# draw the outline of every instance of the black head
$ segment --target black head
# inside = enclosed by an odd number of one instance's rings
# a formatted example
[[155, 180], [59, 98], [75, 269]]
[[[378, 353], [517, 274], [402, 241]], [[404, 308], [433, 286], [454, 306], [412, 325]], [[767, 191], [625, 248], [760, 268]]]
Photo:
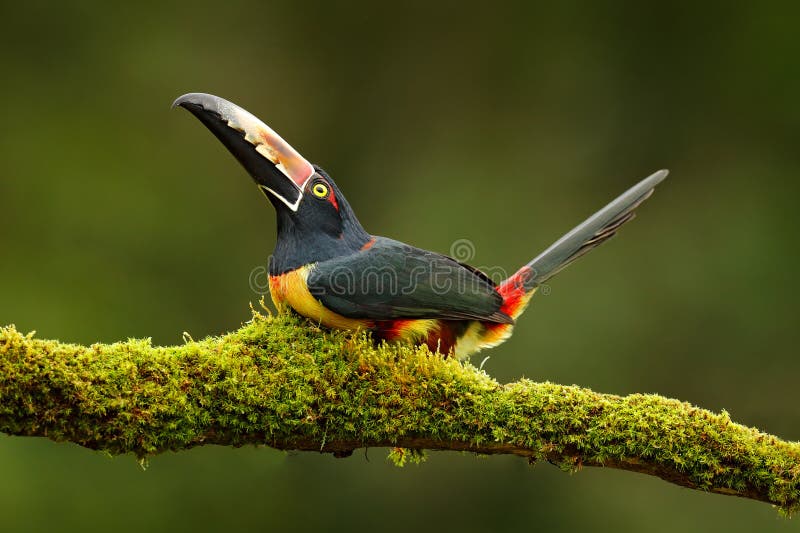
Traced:
[[351, 254], [360, 250], [372, 237], [364, 230], [341, 191], [327, 173], [315, 165], [315, 173], [303, 188], [302, 197], [296, 211], [287, 208], [283, 202], [267, 191], [266, 195], [276, 208], [277, 215], [278, 237], [275, 249], [270, 265], [270, 274], [280, 274], [307, 264]]
[[309, 163], [276, 133], [249, 112], [219, 97], [201, 93], [192, 93], [179, 97], [173, 104], [187, 109], [201, 121], [220, 140], [245, 168], [276, 209], [278, 225], [278, 238], [270, 266], [270, 274], [280, 274], [307, 264], [357, 252], [371, 239], [358, 221], [348, 203], [332, 179], [320, 168]]

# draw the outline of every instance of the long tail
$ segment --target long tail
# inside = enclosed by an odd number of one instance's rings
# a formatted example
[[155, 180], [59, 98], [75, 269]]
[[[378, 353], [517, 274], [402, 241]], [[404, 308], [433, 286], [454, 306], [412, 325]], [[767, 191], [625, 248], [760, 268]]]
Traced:
[[611, 238], [621, 226], [635, 217], [635, 209], [653, 194], [655, 187], [667, 177], [668, 170], [660, 170], [641, 181], [566, 234], [500, 285], [498, 289], [505, 299], [503, 311], [515, 318], [523, 311], [536, 288], [586, 253]]

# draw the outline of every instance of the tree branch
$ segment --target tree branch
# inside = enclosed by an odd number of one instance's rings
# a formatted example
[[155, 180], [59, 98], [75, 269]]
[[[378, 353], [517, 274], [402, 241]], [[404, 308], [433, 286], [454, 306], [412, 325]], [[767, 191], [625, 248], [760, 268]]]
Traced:
[[399, 447], [407, 449], [463, 450], [484, 454], [515, 454], [534, 460], [546, 459], [571, 472], [585, 466], [603, 466], [650, 474], [684, 487], [772, 502], [788, 514], [800, 508], [800, 446], [731, 422], [727, 413], [717, 414], [660, 396], [636, 394], [624, 397], [598, 393], [583, 388], [522, 380], [502, 386], [477, 368], [406, 346], [375, 346], [365, 336], [322, 331], [295, 316], [256, 317], [234, 333], [172, 347], [153, 347], [149, 339], [86, 347], [22, 335], [11, 326], [0, 330], [0, 431], [12, 435], [42, 436], [116, 454], [133, 453], [139, 457], [206, 444], [234, 445], [259, 444], [287, 450], [314, 450], [343, 456], [360, 447]]

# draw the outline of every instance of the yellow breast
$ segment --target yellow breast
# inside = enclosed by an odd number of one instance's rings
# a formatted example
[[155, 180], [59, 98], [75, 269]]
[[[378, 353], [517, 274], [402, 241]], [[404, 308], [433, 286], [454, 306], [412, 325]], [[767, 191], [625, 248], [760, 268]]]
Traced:
[[270, 275], [270, 291], [272, 300], [280, 312], [288, 306], [298, 313], [327, 327], [341, 329], [355, 329], [372, 327], [369, 320], [353, 319], [345, 317], [325, 308], [308, 290], [307, 281], [308, 276], [314, 265], [308, 265], [275, 277]]

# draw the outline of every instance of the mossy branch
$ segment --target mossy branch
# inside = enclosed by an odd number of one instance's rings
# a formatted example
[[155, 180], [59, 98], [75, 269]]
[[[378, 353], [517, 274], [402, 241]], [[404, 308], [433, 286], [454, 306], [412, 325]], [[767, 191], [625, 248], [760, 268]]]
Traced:
[[717, 414], [656, 395], [615, 396], [577, 387], [522, 380], [502, 386], [477, 368], [406, 346], [375, 346], [363, 336], [320, 330], [293, 316], [256, 317], [234, 333], [172, 347], [153, 347], [149, 339], [83, 346], [33, 338], [10, 327], [0, 329], [0, 431], [12, 435], [42, 436], [116, 454], [133, 453], [139, 457], [206, 444], [271, 446], [280, 449], [313, 450], [347, 456], [354, 448], [387, 446], [416, 450], [460, 450], [486, 454], [515, 454], [534, 460], [545, 459], [571, 471], [584, 466], [605, 466], [650, 474], [685, 487], [772, 502], [788, 514], [800, 508], [800, 446], [731, 422], [727, 413]]

